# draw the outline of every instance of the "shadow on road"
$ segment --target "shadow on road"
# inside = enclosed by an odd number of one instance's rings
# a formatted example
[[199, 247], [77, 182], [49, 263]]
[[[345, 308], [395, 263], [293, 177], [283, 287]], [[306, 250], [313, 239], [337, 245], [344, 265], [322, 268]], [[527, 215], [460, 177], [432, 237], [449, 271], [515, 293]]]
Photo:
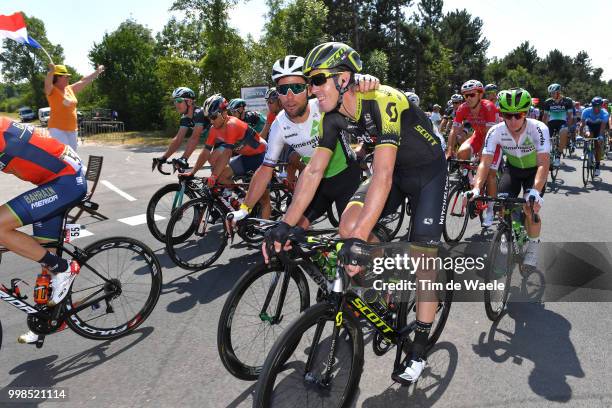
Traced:
[[[131, 341], [118, 349], [111, 348], [112, 341], [106, 341], [86, 350], [65, 358], [59, 359], [57, 354], [25, 362], [10, 370], [9, 374], [14, 375], [19, 374], [12, 381], [0, 390], [0, 395], [6, 396], [9, 389], [22, 389], [28, 387], [44, 388], [61, 387], [61, 383], [71, 378], [75, 377], [108, 361], [137, 345], [153, 333], [154, 327], [143, 327], [114, 342], [129, 340]], [[41, 400], [37, 403], [28, 404], [28, 406], [37, 406], [47, 400]]]
[[[213, 265], [211, 268], [200, 271], [189, 272], [162, 285], [162, 295], [173, 293], [180, 295], [186, 295], [169, 303], [166, 309], [172, 313], [181, 313], [190, 309], [199, 304], [206, 304], [211, 302], [229, 292], [239, 278], [251, 267], [262, 260], [259, 252], [231, 259], [230, 262], [224, 265]], [[193, 274], [200, 274], [195, 278]]]
[[[567, 380], [568, 376], [583, 378], [584, 374], [574, 346], [570, 339], [571, 323], [561, 315], [545, 308], [544, 304], [538, 301], [543, 292], [536, 290], [535, 296], [531, 295], [532, 302], [508, 302], [506, 313], [492, 325], [488, 333], [480, 333], [478, 344], [473, 346], [475, 353], [481, 357], [488, 358], [497, 363], [511, 362], [521, 366], [526, 358], [535, 365], [529, 376], [529, 385], [535, 394], [554, 402], [569, 402], [572, 398], [573, 392]], [[511, 288], [511, 298], [524, 296], [524, 289], [534, 285], [522, 285], [522, 289]], [[514, 330], [507, 329], [507, 327], [514, 325]], [[509, 323], [506, 319], [513, 319]]]

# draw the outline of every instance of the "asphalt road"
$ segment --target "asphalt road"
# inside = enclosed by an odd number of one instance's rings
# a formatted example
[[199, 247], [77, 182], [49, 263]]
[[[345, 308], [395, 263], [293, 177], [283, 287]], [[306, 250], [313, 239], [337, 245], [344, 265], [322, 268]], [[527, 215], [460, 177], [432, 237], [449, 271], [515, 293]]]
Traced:
[[[79, 239], [82, 245], [110, 236], [124, 235], [142, 240], [156, 252], [163, 267], [164, 283], [161, 298], [149, 319], [132, 334], [113, 342], [96, 342], [79, 337], [68, 330], [48, 337], [42, 349], [17, 344], [14, 339], [26, 330], [25, 316], [5, 304], [0, 306], [4, 337], [0, 357], [0, 394], [23, 387], [66, 387], [70, 398], [56, 405], [50, 400], [28, 405], [72, 407], [249, 407], [254, 384], [237, 380], [226, 372], [218, 357], [216, 341], [218, 317], [228, 292], [239, 276], [261, 258], [258, 253], [243, 246], [226, 250], [212, 267], [204, 271], [189, 273], [173, 265], [162, 244], [153, 239], [143, 221], [148, 200], [155, 190], [172, 181], [172, 177], [150, 172], [150, 160], [159, 154], [160, 149], [91, 146], [86, 144], [78, 150], [82, 158], [94, 153], [104, 156], [102, 179], [94, 198], [109, 220], [100, 222], [84, 216], [81, 221], [92, 235]], [[514, 406], [519, 407], [565, 406], [612, 407], [611, 376], [608, 362], [611, 354], [612, 304], [599, 302], [512, 303], [507, 315], [496, 326], [487, 320], [482, 303], [455, 302], [441, 338], [429, 359], [429, 367], [416, 387], [399, 388], [390, 381], [393, 354], [377, 358], [366, 344], [366, 361], [356, 402], [359, 407], [417, 406], [466, 407]], [[545, 197], [542, 240], [550, 242], [602, 242], [609, 262], [612, 258], [611, 244], [612, 161], [603, 167], [601, 180], [586, 189], [582, 187], [580, 160], [566, 159], [559, 175], [560, 181]], [[20, 277], [32, 283], [39, 267], [12, 254], [2, 257], [2, 282], [8, 283], [10, 277]], [[0, 174], [0, 204], [31, 187], [11, 176]], [[472, 239], [480, 234], [480, 229], [473, 220], [465, 237]]]

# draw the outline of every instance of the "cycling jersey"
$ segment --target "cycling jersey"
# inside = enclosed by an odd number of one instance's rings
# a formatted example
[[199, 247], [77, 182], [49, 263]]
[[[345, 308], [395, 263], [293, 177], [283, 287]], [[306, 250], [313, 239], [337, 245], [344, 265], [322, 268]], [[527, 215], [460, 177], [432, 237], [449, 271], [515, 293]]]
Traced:
[[581, 118], [586, 124], [596, 124], [594, 123], [600, 124], [603, 122], [607, 122], [609, 118], [609, 113], [605, 110], [601, 108], [597, 114], [594, 111], [592, 107], [584, 109], [582, 113]]
[[455, 115], [456, 115], [456, 111], [453, 107], [452, 105], [447, 107], [444, 113], [444, 118], [447, 118], [454, 119]]
[[34, 127], [21, 124], [4, 117], [0, 117], [0, 168], [3, 172], [13, 174], [19, 178], [37, 185], [43, 184], [62, 176], [75, 174], [81, 169], [81, 162], [76, 153], [69, 147], [52, 138], [44, 136], [35, 131]]
[[204, 114], [203, 108], [199, 107], [194, 107], [192, 118], [186, 115], [182, 115], [179, 123], [179, 127], [184, 127], [189, 129], [193, 129], [195, 127], [203, 127], [206, 129], [210, 127], [211, 125], [210, 121]]
[[251, 127], [258, 133], [262, 131], [264, 127], [267, 119], [263, 117], [260, 113], [252, 111], [246, 111], [244, 117], [243, 121], [247, 123]]
[[531, 106], [529, 110], [527, 116], [528, 118], [537, 119], [538, 119], [540, 114], [540, 110], [536, 107]]
[[499, 145], [506, 155], [508, 164], [513, 167], [523, 169], [537, 167], [537, 153], [550, 153], [550, 140], [548, 128], [542, 122], [527, 117], [525, 129], [519, 138], [518, 142], [513, 138], [505, 123], [501, 123], [496, 125], [490, 129], [487, 135], [482, 153], [484, 155], [494, 155]]
[[[467, 102], [462, 103], [457, 110], [453, 123], [453, 127], [457, 127], [462, 126], [463, 121], [465, 120], [469, 122], [474, 130], [474, 134], [472, 137], [479, 140], [484, 140], [487, 130], [486, 128], [495, 125], [497, 120], [497, 109], [494, 103], [483, 98], [480, 102], [480, 108], [477, 114], [474, 114]], [[473, 153], [479, 153], [479, 149]]]
[[567, 118], [568, 112], [573, 112], [573, 102], [570, 98], [566, 97], [562, 97], [558, 102], [549, 97], [545, 102], [543, 108], [544, 112], [548, 114], [548, 121], [562, 121], [567, 122]]
[[389, 145], [397, 148], [396, 168], [415, 168], [434, 161], [444, 155], [441, 139], [434, 132], [432, 123], [423, 111], [415, 105], [410, 105], [404, 93], [388, 86], [380, 86], [379, 89], [365, 93], [357, 92], [356, 97], [357, 108], [354, 122], [336, 111], [323, 114], [321, 125], [321, 133], [318, 148], [328, 149], [334, 152], [328, 171], [332, 168], [332, 173], [337, 174], [336, 168], [343, 169], [350, 163], [355, 161], [355, 154], [350, 147], [348, 140], [350, 135], [367, 134], [375, 143], [376, 147], [384, 145]]
[[303, 161], [307, 163], [311, 158], [315, 148], [318, 144], [319, 132], [319, 127], [321, 119], [321, 114], [319, 110], [319, 105], [317, 99], [311, 99], [308, 103], [310, 112], [307, 121], [300, 123], [293, 123], [287, 116], [284, 110], [279, 113], [271, 126], [265, 158], [263, 164], [270, 167], [274, 167], [279, 160], [285, 144], [289, 146], [297, 152], [302, 157]]
[[256, 132], [244, 122], [237, 118], [228, 115], [227, 121], [223, 127], [219, 129], [211, 127], [205, 145], [206, 150], [212, 150], [213, 146], [219, 145], [223, 147], [231, 149], [234, 153], [247, 156], [257, 155], [265, 152], [266, 148], [266, 141], [260, 137], [258, 133]]

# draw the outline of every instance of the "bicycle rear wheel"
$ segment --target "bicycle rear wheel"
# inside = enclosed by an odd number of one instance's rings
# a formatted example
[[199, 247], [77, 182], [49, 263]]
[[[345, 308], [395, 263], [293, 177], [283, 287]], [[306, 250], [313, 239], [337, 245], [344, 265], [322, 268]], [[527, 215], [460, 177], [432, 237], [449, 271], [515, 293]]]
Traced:
[[[165, 232], [170, 218], [176, 207], [179, 207], [183, 204], [182, 199], [175, 207], [174, 202], [181, 188], [180, 183], [174, 183], [162, 187], [153, 194], [147, 206], [146, 217], [147, 225], [152, 235], [160, 242], [165, 242]], [[187, 188], [185, 190], [186, 200], [190, 200], [196, 198], [196, 194], [191, 190]]]
[[[333, 306], [325, 301], [312, 306], [304, 311], [301, 316], [285, 329], [272, 348], [266, 360], [258, 381], [253, 402], [254, 407], [343, 407], [350, 406], [362, 373], [364, 360], [363, 355], [364, 351], [363, 336], [358, 323], [350, 311], [346, 310], [336, 319]], [[330, 384], [322, 384], [323, 376], [329, 360], [334, 363]], [[330, 359], [330, 348], [335, 345], [334, 358]], [[338, 321], [339, 326], [334, 330]]]
[[[304, 310], [310, 306], [310, 295], [307, 281], [302, 273], [286, 273], [283, 266], [278, 263], [267, 265], [259, 262], [238, 280], [228, 296], [219, 318], [217, 341], [218, 349], [222, 363], [231, 374], [240, 379], [250, 381], [256, 380], [273, 344], [287, 326]], [[282, 311], [278, 319], [274, 319], [281, 304]]]
[[[228, 237], [224, 224], [225, 212], [218, 204], [205, 198], [199, 198], [186, 203], [174, 212], [168, 224], [166, 235], [166, 248], [171, 259], [180, 267], [190, 270], [200, 270], [209, 266], [218, 259], [227, 244]], [[191, 232], [187, 238], [183, 239], [184, 233]]]
[[589, 153], [585, 151], [582, 163], [582, 178], [584, 187], [586, 187], [587, 186], [590, 174], [590, 172], [589, 157], [588, 159]]
[[[162, 281], [162, 271], [158, 260], [150, 248], [136, 240], [124, 237], [112, 237], [94, 243], [85, 248], [86, 257], [82, 260], [81, 269], [72, 286], [71, 291], [63, 305], [65, 311], [69, 316], [66, 320], [67, 325], [75, 332], [84, 337], [97, 340], [106, 340], [120, 337], [134, 330], [150, 315], [160, 297]], [[84, 309], [74, 313], [79, 306], [92, 300], [108, 294], [114, 294], [110, 299], [97, 302]]]
[[451, 189], [449, 193], [448, 198], [444, 223], [443, 235], [446, 242], [450, 243], [460, 241], [464, 234], [468, 223], [469, 216], [463, 195], [462, 186], [459, 184], [455, 184]]
[[[484, 303], [487, 316], [490, 320], [495, 321], [501, 316], [506, 305], [509, 293], [513, 268], [513, 244], [511, 232], [505, 229], [500, 229], [495, 234], [493, 238], [488, 256], [488, 264], [484, 272], [484, 280], [486, 284], [494, 283], [499, 290], [486, 289], [484, 292]], [[503, 283], [503, 289], [499, 285]]]

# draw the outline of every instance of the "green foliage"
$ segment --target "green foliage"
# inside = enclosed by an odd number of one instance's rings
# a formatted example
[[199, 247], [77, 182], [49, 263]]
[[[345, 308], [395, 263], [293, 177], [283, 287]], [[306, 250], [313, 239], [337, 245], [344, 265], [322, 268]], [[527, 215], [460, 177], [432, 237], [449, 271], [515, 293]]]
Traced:
[[105, 34], [101, 42], [95, 44], [89, 54], [89, 58], [97, 65], [102, 64], [106, 66], [106, 71], [97, 81], [100, 92], [106, 96], [111, 107], [118, 112], [128, 128], [133, 129], [148, 129], [158, 126], [161, 122], [160, 114], [164, 93], [156, 72], [157, 60], [154, 53], [155, 42], [149, 29], [132, 20], [125, 20], [114, 32]]
[[364, 64], [364, 71], [379, 78], [380, 82], [384, 84], [387, 83], [389, 66], [389, 60], [385, 52], [380, 50], [374, 50], [366, 57]]

